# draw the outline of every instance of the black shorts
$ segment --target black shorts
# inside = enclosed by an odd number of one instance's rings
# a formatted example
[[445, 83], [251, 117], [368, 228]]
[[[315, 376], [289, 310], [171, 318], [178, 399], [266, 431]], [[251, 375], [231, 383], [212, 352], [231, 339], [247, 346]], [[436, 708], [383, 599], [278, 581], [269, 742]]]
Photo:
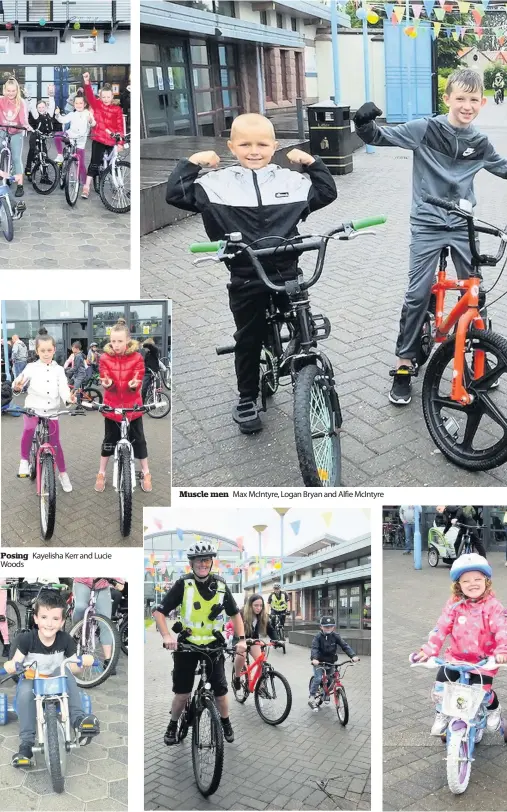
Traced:
[[[140, 459], [145, 459], [148, 455], [142, 420], [142, 416], [134, 419], [130, 424], [128, 435], [129, 439], [132, 444], [135, 458]], [[105, 432], [101, 450], [101, 455], [105, 457], [113, 455], [116, 443], [121, 439], [120, 423], [106, 417], [105, 422]]]
[[[195, 672], [199, 661], [197, 654], [182, 652], [174, 652], [173, 688], [173, 692], [177, 694], [187, 694], [191, 692], [193, 688], [195, 676]], [[221, 650], [217, 652], [217, 657], [213, 659], [212, 664], [206, 659], [206, 668], [208, 680], [216, 697], [226, 696], [228, 690], [227, 681], [225, 673], [224, 656]]]

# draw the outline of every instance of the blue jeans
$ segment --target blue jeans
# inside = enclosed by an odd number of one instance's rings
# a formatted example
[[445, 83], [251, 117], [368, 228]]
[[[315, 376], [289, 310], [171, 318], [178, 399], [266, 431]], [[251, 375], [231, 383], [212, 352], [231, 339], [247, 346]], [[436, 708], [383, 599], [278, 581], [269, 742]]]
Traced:
[[411, 552], [413, 548], [414, 536], [415, 526], [414, 524], [404, 523], [405, 543], [405, 552]]
[[[33, 688], [33, 679], [22, 679], [18, 683], [16, 695], [16, 710], [18, 718], [20, 743], [34, 745], [36, 736], [36, 712]], [[82, 709], [80, 693], [74, 676], [67, 665], [66, 669], [69, 712], [72, 725], [84, 714]], [[61, 668], [57, 668], [53, 673], [59, 676]]]
[[14, 369], [14, 377], [18, 377], [27, 365], [27, 360], [22, 360], [24, 361], [15, 361], [13, 365]]
[[[83, 618], [88, 604], [91, 591], [87, 585], [80, 582], [73, 582], [73, 590], [75, 606], [71, 622], [76, 623]], [[110, 619], [112, 602], [111, 599], [111, 589], [108, 587], [96, 591], [96, 603], [95, 608], [96, 614], [102, 615]], [[101, 643], [107, 645], [113, 645], [113, 640], [108, 630], [101, 627]]]
[[322, 680], [323, 674], [323, 669], [325, 668], [329, 682], [334, 672], [334, 665], [326, 666], [320, 665], [318, 666], [313, 666], [314, 674], [310, 687], [310, 696], [315, 697]]
[[22, 154], [23, 140], [24, 135], [23, 131], [11, 136], [11, 145], [12, 163], [14, 171], [14, 174], [23, 174]]

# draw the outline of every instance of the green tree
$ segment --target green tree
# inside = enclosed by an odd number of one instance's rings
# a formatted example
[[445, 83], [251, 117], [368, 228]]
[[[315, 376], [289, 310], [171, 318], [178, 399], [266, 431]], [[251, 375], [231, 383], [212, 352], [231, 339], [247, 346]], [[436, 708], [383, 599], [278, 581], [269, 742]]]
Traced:
[[453, 14], [446, 14], [442, 27], [441, 32], [437, 40], [437, 62], [438, 68], [456, 68], [460, 66], [461, 62], [458, 54], [462, 49], [476, 44], [475, 38], [470, 34], [466, 34], [463, 40], [459, 39], [456, 41], [451, 37], [448, 38], [445, 32], [445, 27], [451, 27], [454, 31], [454, 26], [459, 25], [470, 25], [470, 17], [467, 15]]

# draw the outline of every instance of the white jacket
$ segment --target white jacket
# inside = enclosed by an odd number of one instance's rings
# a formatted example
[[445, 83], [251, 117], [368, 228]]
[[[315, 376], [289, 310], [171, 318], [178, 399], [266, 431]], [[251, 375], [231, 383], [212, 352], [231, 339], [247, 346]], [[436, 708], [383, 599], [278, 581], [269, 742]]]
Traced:
[[70, 391], [64, 369], [53, 360], [49, 365], [40, 360], [27, 364], [21, 374], [14, 382], [22, 379], [29, 380], [28, 393], [25, 400], [25, 407], [33, 410], [42, 416], [49, 416], [55, 413], [60, 408], [60, 401], [66, 403], [70, 402]]
[[74, 111], [65, 115], [55, 114], [56, 120], [62, 124], [70, 122], [70, 128], [64, 134], [67, 138], [76, 139], [77, 149], [85, 149], [87, 137], [93, 124], [90, 122], [89, 111], [86, 109], [82, 111]]

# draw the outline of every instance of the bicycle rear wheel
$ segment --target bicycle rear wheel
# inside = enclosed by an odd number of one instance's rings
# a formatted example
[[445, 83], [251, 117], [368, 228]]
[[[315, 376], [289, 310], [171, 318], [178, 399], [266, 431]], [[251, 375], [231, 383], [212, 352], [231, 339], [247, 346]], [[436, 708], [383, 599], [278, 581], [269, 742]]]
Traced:
[[129, 451], [125, 446], [120, 446], [118, 456], [118, 490], [120, 518], [120, 531], [123, 538], [130, 534], [132, 518], [132, 488], [131, 465], [131, 459]]
[[12, 241], [14, 234], [13, 222], [9, 203], [3, 195], [0, 199], [0, 229], [2, 232], [4, 237], [8, 242]]
[[[423, 384], [422, 397], [424, 418], [429, 432], [436, 445], [448, 459], [456, 465], [471, 471], [488, 470], [499, 466], [507, 461], [507, 340], [493, 332], [471, 329], [468, 334], [464, 362], [464, 381], [467, 391], [473, 395], [472, 403], [464, 405], [452, 400], [449, 395], [452, 381], [455, 346], [455, 336], [449, 339], [436, 350], [428, 365]], [[477, 352], [485, 353], [487, 360], [486, 373], [480, 378], [474, 381], [473, 370]]]
[[[6, 617], [9, 639], [9, 644], [11, 644], [21, 629], [21, 617], [19, 609], [16, 603], [10, 599], [7, 599], [6, 608]], [[2, 643], [6, 644], [5, 639]]]
[[195, 779], [199, 790], [205, 798], [217, 791], [222, 776], [224, 755], [224, 737], [222, 725], [218, 711], [211, 697], [205, 696], [201, 698], [202, 706], [195, 714], [193, 721], [192, 734], [192, 760]]
[[159, 404], [156, 409], [151, 410], [147, 413], [151, 418], [158, 419], [165, 417], [171, 411], [171, 402], [169, 397], [166, 393], [159, 391], [154, 392], [152, 387], [148, 392], [146, 400], [146, 406], [155, 403]]
[[40, 195], [46, 196], [52, 193], [57, 187], [59, 180], [59, 171], [55, 162], [49, 158], [45, 158], [43, 162], [36, 160], [32, 167], [31, 181], [34, 189]]
[[78, 158], [74, 156], [69, 159], [68, 167], [65, 179], [65, 195], [67, 203], [73, 207], [76, 203], [78, 198], [80, 187]]
[[[118, 630], [108, 617], [96, 614], [91, 619], [87, 619], [87, 627], [85, 631], [85, 638], [83, 642], [83, 630], [84, 618], [75, 623], [69, 633], [76, 642], [78, 656], [89, 654], [95, 658], [92, 666], [83, 667], [79, 673], [74, 676], [79, 687], [92, 688], [104, 682], [110, 676], [118, 661], [120, 649], [120, 639]], [[109, 640], [111, 651], [108, 664], [104, 665], [105, 657], [103, 640]]]
[[338, 718], [342, 726], [346, 726], [349, 720], [349, 708], [345, 690], [342, 686], [335, 688], [334, 693], [335, 705]]
[[290, 712], [292, 705], [292, 695], [290, 686], [286, 678], [280, 673], [270, 668], [269, 671], [264, 671], [256, 684], [254, 694], [254, 698], [256, 709], [263, 721], [272, 726], [279, 725], [286, 719]]
[[41, 536], [43, 540], [50, 540], [54, 532], [56, 513], [56, 480], [53, 454], [43, 453], [40, 458], [40, 494], [39, 499]]
[[128, 618], [125, 618], [122, 622], [119, 628], [120, 646], [123, 653], [128, 657]]
[[110, 164], [100, 177], [99, 193], [104, 206], [110, 211], [116, 213], [126, 213], [130, 211], [130, 162], [123, 160], [116, 160], [115, 171], [113, 175], [113, 168]]
[[340, 416], [335, 413], [329, 387], [321, 370], [313, 363], [300, 369], [296, 376], [294, 386], [294, 427], [296, 448], [301, 472], [304, 484], [311, 487], [334, 487], [340, 485], [341, 475], [341, 448], [339, 428]]
[[87, 402], [93, 403], [94, 402], [101, 404], [103, 400], [103, 395], [99, 390], [94, 387], [89, 387], [83, 389], [82, 399]]

